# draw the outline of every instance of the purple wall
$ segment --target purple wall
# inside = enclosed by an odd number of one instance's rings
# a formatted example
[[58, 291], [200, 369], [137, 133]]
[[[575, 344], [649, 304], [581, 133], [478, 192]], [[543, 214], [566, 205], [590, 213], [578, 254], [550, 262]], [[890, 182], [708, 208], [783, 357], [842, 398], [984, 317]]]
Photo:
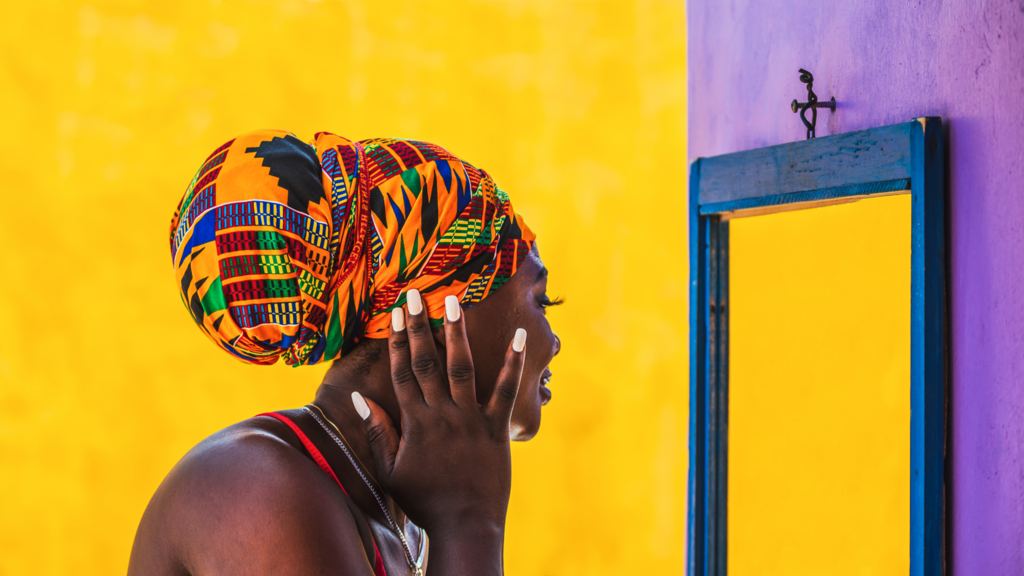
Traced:
[[689, 156], [708, 156], [803, 139], [804, 127], [788, 107], [793, 98], [805, 99], [806, 91], [798, 79], [797, 68], [806, 68], [815, 75], [815, 90], [822, 101], [834, 95], [839, 103], [836, 113], [819, 114], [818, 137], [905, 121], [920, 116], [941, 116], [945, 122], [949, 155], [951, 302], [950, 479], [947, 509], [951, 574], [1024, 574], [1024, 162], [1024, 0], [923, 2], [772, 0], [688, 0], [689, 52]]

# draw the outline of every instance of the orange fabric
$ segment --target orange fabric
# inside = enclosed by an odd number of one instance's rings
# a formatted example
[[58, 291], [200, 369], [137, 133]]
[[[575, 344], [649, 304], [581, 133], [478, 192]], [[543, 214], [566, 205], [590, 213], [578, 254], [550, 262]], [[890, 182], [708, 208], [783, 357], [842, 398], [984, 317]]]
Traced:
[[356, 142], [322, 131], [310, 146], [284, 130], [262, 130], [238, 137], [214, 151], [194, 177], [171, 222], [171, 251], [182, 298], [197, 324], [220, 348], [249, 363], [272, 364], [281, 356], [291, 366], [338, 359], [363, 338], [387, 338], [390, 310], [405, 303], [405, 291], [415, 287], [424, 295], [432, 322], [443, 323], [443, 297], [455, 293], [465, 307], [475, 304], [510, 279], [533, 246], [534, 234], [513, 211], [508, 195], [497, 188], [489, 175], [434, 144], [383, 137]]

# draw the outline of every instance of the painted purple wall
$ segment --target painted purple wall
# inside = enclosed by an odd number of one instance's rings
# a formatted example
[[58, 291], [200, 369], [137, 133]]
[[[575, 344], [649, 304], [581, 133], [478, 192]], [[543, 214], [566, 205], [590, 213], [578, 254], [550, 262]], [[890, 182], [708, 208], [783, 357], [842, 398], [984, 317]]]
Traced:
[[950, 407], [949, 561], [952, 575], [1024, 574], [1024, 162], [1024, 0], [921, 2], [786, 0], [688, 0], [689, 52], [689, 149], [692, 159], [803, 139], [805, 130], [788, 103], [807, 94], [796, 73], [803, 66], [815, 75], [815, 90], [822, 101], [834, 95], [840, 105], [834, 114], [819, 114], [818, 137], [895, 123], [921, 116], [941, 116], [945, 122], [949, 155], [951, 310], [952, 337]]

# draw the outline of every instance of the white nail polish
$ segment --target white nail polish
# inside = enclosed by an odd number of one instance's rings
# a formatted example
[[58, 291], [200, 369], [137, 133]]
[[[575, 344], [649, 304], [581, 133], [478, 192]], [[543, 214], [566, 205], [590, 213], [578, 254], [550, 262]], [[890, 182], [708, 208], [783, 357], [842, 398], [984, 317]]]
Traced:
[[524, 350], [527, 336], [526, 329], [519, 328], [516, 332], [513, 340], [512, 347], [515, 352], [521, 352]]
[[418, 290], [412, 289], [406, 293], [407, 299], [408, 310], [411, 315], [417, 315], [421, 313], [423, 309], [423, 305], [421, 296]]
[[454, 322], [459, 319], [461, 312], [461, 307], [458, 298], [454, 295], [450, 295], [445, 298], [446, 314], [449, 322]]
[[402, 332], [405, 328], [405, 321], [404, 310], [400, 307], [393, 309], [392, 314], [392, 326], [394, 332]]
[[370, 410], [368, 405], [359, 392], [353, 391], [351, 395], [352, 401], [356, 410], [360, 417], [364, 420], [368, 419], [370, 415]]

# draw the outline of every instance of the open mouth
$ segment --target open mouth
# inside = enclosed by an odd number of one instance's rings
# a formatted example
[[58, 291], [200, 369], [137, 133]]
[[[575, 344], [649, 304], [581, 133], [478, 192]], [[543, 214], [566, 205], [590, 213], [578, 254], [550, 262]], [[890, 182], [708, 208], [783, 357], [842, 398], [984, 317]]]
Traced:
[[545, 368], [540, 380], [539, 392], [541, 399], [541, 405], [547, 405], [551, 399], [552, 395], [550, 388], [548, 386], [553, 375], [549, 369]]

